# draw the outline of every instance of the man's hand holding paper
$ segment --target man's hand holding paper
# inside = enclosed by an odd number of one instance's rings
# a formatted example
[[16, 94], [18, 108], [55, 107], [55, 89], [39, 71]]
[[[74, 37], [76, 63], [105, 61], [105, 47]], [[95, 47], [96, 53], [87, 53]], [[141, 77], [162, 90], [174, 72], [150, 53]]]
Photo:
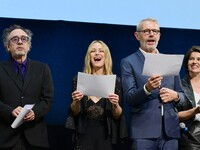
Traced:
[[16, 117], [16, 118], [12, 124], [11, 126], [12, 128], [16, 128], [21, 125], [25, 120], [26, 122], [31, 120], [35, 118], [32, 117], [35, 117], [34, 113], [31, 109], [33, 108], [34, 104], [29, 104], [31, 105], [26, 105], [22, 108], [23, 107], [18, 107], [15, 109], [14, 110], [12, 114], [14, 114], [12, 115]]

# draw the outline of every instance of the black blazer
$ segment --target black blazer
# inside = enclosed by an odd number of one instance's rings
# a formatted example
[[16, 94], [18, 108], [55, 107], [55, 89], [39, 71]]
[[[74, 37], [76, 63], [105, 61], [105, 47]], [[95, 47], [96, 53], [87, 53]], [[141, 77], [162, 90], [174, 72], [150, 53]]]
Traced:
[[[186, 148], [186, 145], [190, 147], [194, 147], [195, 148], [200, 149], [200, 123], [199, 121], [195, 121], [195, 116], [185, 121], [184, 122], [186, 126], [188, 129], [190, 136], [187, 135], [187, 132], [186, 132], [182, 130], [181, 131], [182, 136], [180, 140], [180, 147], [185, 146]], [[184, 111], [196, 107], [195, 97], [194, 96], [193, 89], [190, 80], [189, 74], [187, 74], [183, 77], [182, 82], [182, 88], [184, 91], [186, 98], [187, 102], [182, 105], [180, 105], [176, 108], [178, 108], [178, 111]]]
[[[29, 143], [34, 146], [45, 147], [49, 146], [46, 126], [44, 120], [45, 115], [49, 112], [51, 106], [53, 101], [53, 83], [51, 73], [49, 68], [46, 64], [28, 59], [26, 70], [26, 74], [25, 74], [23, 87], [22, 87], [15, 71], [15, 69], [11, 59], [0, 63], [0, 148], [10, 147], [14, 145], [17, 141], [21, 134], [25, 134], [24, 135]], [[34, 111], [35, 115], [35, 120], [30, 122], [24, 123], [19, 127], [15, 129], [11, 129], [11, 125], [15, 118], [11, 114], [14, 108], [18, 106], [23, 106], [26, 104], [35, 104], [32, 110]]]

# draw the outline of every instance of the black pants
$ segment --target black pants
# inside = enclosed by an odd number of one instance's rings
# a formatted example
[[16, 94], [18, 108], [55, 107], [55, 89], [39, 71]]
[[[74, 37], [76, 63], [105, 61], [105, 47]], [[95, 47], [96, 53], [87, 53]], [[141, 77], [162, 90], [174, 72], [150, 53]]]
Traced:
[[28, 142], [24, 136], [25, 135], [22, 135], [14, 146], [9, 148], [0, 148], [0, 150], [50, 150], [47, 148], [39, 147], [31, 146]]

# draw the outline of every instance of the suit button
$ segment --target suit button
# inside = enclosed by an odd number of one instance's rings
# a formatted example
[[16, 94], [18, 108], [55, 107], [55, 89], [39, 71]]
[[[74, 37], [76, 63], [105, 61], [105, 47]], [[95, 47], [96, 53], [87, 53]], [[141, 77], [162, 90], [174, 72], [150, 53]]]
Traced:
[[160, 108], [161, 108], [161, 106], [157, 107]]
[[24, 99], [24, 96], [21, 96], [21, 99]]

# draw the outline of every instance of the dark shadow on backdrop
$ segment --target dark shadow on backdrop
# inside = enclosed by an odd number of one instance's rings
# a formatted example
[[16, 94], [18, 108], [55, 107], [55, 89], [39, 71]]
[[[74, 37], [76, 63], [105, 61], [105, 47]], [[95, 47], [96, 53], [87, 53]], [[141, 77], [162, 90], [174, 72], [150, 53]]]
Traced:
[[[70, 150], [70, 131], [64, 129], [65, 120], [67, 115], [67, 110], [70, 103], [71, 91], [71, 85], [73, 77], [77, 74], [77, 72], [83, 70], [84, 58], [87, 48], [91, 41], [98, 39], [103, 40], [110, 48], [113, 60], [113, 72], [119, 76], [120, 76], [120, 60], [125, 57], [134, 52], [138, 49], [139, 44], [136, 40], [133, 34], [135, 30], [135, 26], [119, 25], [102, 24], [60, 21], [36, 20], [4, 18], [0, 18], [0, 34], [2, 35], [3, 29], [13, 24], [19, 24], [30, 29], [33, 33], [32, 48], [29, 54], [30, 58], [47, 63], [51, 69], [53, 77], [55, 89], [55, 96], [54, 103], [50, 112], [46, 118], [47, 123], [49, 128], [49, 132], [52, 149], [57, 150], [67, 149], [66, 148]], [[161, 53], [172, 54], [184, 54], [192, 45], [200, 45], [199, 34], [200, 36], [200, 30], [167, 28], [161, 28], [161, 37], [158, 48]], [[0, 48], [0, 61], [7, 59], [8, 55], [6, 53], [1, 41]], [[129, 121], [129, 107], [124, 103], [124, 108], [128, 123]], [[181, 77], [184, 73], [182, 69]]]

